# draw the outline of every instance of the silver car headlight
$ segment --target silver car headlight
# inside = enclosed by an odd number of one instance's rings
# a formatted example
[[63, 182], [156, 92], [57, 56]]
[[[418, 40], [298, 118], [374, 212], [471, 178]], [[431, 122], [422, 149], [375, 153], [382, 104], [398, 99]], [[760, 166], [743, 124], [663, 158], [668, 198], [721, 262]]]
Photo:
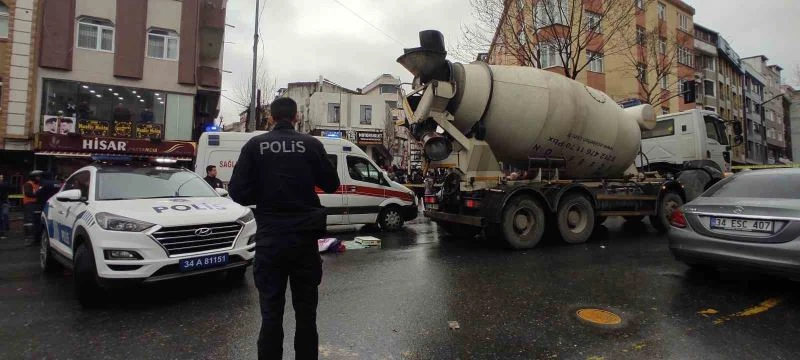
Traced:
[[254, 220], [254, 215], [251, 209], [247, 208], [247, 212], [241, 217], [238, 220], [237, 218], [237, 222], [239, 222], [244, 223], [242, 224], [248, 223]]
[[95, 217], [99, 226], [106, 230], [126, 232], [141, 232], [154, 226], [154, 224], [109, 213], [102, 212], [96, 214]]

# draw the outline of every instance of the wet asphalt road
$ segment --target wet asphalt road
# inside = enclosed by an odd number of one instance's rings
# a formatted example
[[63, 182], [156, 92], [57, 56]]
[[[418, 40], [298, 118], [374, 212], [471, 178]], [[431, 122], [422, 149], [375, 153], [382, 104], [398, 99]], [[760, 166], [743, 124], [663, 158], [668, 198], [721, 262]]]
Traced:
[[[551, 243], [532, 251], [510, 252], [481, 240], [454, 239], [439, 233], [435, 225], [419, 219], [398, 234], [376, 234], [383, 239], [383, 249], [351, 250], [339, 255], [326, 255], [319, 307], [320, 353], [322, 359], [796, 359], [800, 353], [800, 283], [776, 278], [725, 271], [718, 273], [696, 273], [672, 259], [664, 239], [647, 226], [612, 220], [588, 244], [573, 246]], [[257, 294], [250, 274], [244, 286], [227, 286], [217, 277], [206, 277], [115, 292], [104, 309], [83, 311], [75, 300], [70, 274], [44, 276], [38, 271], [37, 248], [21, 248], [17, 239], [5, 239], [0, 247], [0, 359], [62, 358], [67, 359], [253, 359], [260, 321]], [[622, 327], [604, 330], [578, 321], [573, 314], [580, 307], [600, 307], [622, 315]], [[287, 300], [285, 358], [292, 358], [293, 313]], [[350, 239], [358, 234], [347, 228], [334, 232], [340, 239]], [[447, 321], [458, 321], [460, 330], [449, 329]]]

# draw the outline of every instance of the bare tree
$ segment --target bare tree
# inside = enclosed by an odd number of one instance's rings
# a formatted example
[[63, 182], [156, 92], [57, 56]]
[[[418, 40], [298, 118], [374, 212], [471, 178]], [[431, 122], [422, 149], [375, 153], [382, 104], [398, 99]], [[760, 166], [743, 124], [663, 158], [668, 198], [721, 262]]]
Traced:
[[[241, 111], [245, 111], [249, 109], [249, 105], [251, 101], [251, 85], [252, 77], [249, 72], [246, 76], [242, 75], [236, 82], [234, 87], [231, 88], [229, 98], [233, 102], [241, 107]], [[257, 74], [256, 88], [261, 91], [262, 96], [261, 100], [263, 105], [270, 103], [277, 89], [276, 80], [269, 75], [264, 69]]]
[[[559, 67], [565, 76], [574, 79], [594, 61], [600, 57], [622, 53], [628, 50], [631, 44], [623, 39], [633, 36], [634, 28], [632, 22], [637, 13], [637, 1], [627, 0], [470, 0], [475, 20], [472, 24], [462, 26], [462, 36], [454, 53], [455, 57], [461, 60], [474, 59], [479, 52], [490, 52], [489, 62], [544, 68]], [[649, 0], [642, 0], [642, 6], [646, 6]]]
[[629, 49], [624, 55], [626, 60], [622, 69], [616, 69], [631, 76], [637, 80], [640, 91], [638, 95], [642, 101], [649, 103], [655, 107], [662, 104], [666, 103], [673, 98], [682, 95], [684, 90], [680, 86], [682, 80], [676, 72], [678, 63], [682, 61], [688, 65], [693, 61], [693, 55], [689, 52], [682, 49], [691, 48], [689, 37], [685, 42], [678, 41], [676, 31], [667, 31], [659, 26], [649, 31], [639, 32], [628, 40], [630, 44]]

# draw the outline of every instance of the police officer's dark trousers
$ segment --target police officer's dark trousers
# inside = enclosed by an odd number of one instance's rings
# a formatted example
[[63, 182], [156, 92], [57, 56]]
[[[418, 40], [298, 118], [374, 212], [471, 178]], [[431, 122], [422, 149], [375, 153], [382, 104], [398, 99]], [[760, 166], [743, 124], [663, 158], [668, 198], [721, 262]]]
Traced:
[[294, 344], [296, 359], [318, 359], [318, 335], [316, 325], [316, 311], [318, 300], [318, 287], [321, 281], [322, 273], [321, 258], [318, 251], [317, 236], [312, 233], [302, 233], [300, 234], [268, 235], [258, 235], [254, 271], [255, 282], [259, 291], [262, 322], [258, 343], [258, 359], [281, 359], [283, 350], [283, 319], [287, 281], [291, 289], [292, 304], [295, 311], [296, 329]]

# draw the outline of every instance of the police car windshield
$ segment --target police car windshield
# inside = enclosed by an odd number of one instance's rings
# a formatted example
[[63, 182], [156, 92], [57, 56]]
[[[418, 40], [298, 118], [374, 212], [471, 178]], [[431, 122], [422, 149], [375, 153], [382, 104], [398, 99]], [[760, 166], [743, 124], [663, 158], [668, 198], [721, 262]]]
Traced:
[[182, 170], [149, 168], [135, 169], [125, 168], [121, 169], [105, 169], [98, 171], [97, 177], [96, 194], [96, 200], [125, 200], [163, 198], [190, 197], [218, 197], [217, 193], [200, 177], [191, 172]]

